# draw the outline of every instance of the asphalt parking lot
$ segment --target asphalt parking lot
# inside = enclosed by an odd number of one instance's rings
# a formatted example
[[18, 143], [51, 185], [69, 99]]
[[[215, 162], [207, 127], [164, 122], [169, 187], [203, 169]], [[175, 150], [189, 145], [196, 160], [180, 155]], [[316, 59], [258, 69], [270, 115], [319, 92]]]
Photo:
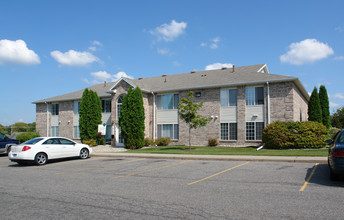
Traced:
[[0, 186], [1, 197], [0, 204], [0, 213], [1, 219], [131, 219], [341, 219], [344, 215], [343, 205], [344, 193], [344, 181], [335, 182], [329, 181], [329, 172], [327, 164], [275, 162], [220, 161], [206, 160], [181, 160], [114, 157], [93, 157], [86, 160], [58, 160], [41, 167], [35, 166], [20, 166], [10, 161], [3, 155], [0, 159], [0, 171], [1, 175]]

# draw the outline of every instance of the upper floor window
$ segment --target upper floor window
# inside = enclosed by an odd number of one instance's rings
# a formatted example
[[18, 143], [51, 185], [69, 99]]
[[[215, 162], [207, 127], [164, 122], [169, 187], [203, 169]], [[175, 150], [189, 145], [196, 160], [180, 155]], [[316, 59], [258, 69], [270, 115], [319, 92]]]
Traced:
[[264, 105], [264, 87], [246, 87], [246, 105]]
[[51, 104], [51, 114], [54, 115], [59, 115], [59, 104], [53, 103], [55, 104]]
[[157, 98], [157, 108], [160, 110], [174, 109], [178, 109], [179, 97], [179, 95], [177, 94], [166, 94], [162, 95], [158, 95]]
[[221, 102], [221, 106], [223, 107], [232, 106], [237, 106], [237, 89], [221, 89], [220, 98]]
[[80, 102], [74, 102], [74, 114], [79, 114]]
[[107, 113], [111, 112], [111, 99], [107, 99], [105, 100], [101, 100], [102, 104], [102, 111], [103, 113]]
[[117, 103], [117, 119], [119, 119], [121, 111], [121, 108], [124, 96], [126, 95], [124, 94], [123, 94], [119, 96]]

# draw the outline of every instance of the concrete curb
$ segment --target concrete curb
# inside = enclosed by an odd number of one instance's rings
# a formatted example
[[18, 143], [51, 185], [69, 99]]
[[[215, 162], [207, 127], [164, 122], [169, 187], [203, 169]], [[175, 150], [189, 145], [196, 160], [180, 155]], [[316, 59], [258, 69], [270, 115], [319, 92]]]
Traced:
[[172, 159], [195, 160], [213, 160], [236, 161], [258, 161], [281, 162], [293, 162], [314, 163], [327, 163], [327, 157], [306, 157], [284, 156], [259, 156], [225, 155], [196, 155], [174, 154], [155, 154], [133, 153], [94, 153], [90, 156], [101, 157], [123, 157], [146, 158]]

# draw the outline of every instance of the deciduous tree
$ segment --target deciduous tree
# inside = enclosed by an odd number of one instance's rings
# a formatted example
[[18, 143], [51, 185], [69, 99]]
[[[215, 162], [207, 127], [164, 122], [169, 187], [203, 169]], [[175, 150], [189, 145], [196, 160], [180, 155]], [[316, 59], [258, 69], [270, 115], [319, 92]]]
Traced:
[[198, 103], [200, 104], [195, 103], [192, 99], [194, 97], [192, 91], [191, 91], [187, 94], [187, 98], [181, 98], [181, 99], [178, 105], [178, 109], [180, 118], [188, 125], [189, 135], [189, 150], [191, 150], [191, 129], [195, 129], [199, 127], [202, 127], [209, 123], [210, 119], [202, 116], [198, 114], [198, 110], [203, 107], [203, 102]]

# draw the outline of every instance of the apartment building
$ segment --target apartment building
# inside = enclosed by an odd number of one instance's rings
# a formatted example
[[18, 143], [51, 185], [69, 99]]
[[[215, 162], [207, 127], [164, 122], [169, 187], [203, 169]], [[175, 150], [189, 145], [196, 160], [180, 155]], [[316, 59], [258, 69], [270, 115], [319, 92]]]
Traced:
[[[244, 146], [261, 144], [263, 128], [270, 123], [276, 121], [307, 121], [307, 106], [309, 95], [298, 78], [289, 76], [270, 74], [266, 64], [262, 64], [205, 71], [193, 71], [186, 73], [134, 79], [122, 78], [115, 82], [97, 84], [87, 88], [97, 92], [102, 102], [102, 121], [106, 128], [106, 138], [115, 146], [123, 145], [118, 120], [123, 99], [130, 87], [138, 87], [142, 90], [145, 112], [145, 136], [154, 139], [161, 137], [170, 137], [175, 145], [188, 145], [188, 127], [178, 116], [178, 104], [180, 99], [187, 96], [188, 91], [194, 91], [194, 101], [205, 103], [199, 113], [212, 119], [207, 126], [191, 131], [191, 145], [207, 146], [209, 138], [217, 138], [222, 146]], [[78, 140], [80, 139], [79, 124], [79, 106], [84, 89], [74, 92], [33, 102], [36, 106], [36, 127], [41, 136], [62, 136]]]

